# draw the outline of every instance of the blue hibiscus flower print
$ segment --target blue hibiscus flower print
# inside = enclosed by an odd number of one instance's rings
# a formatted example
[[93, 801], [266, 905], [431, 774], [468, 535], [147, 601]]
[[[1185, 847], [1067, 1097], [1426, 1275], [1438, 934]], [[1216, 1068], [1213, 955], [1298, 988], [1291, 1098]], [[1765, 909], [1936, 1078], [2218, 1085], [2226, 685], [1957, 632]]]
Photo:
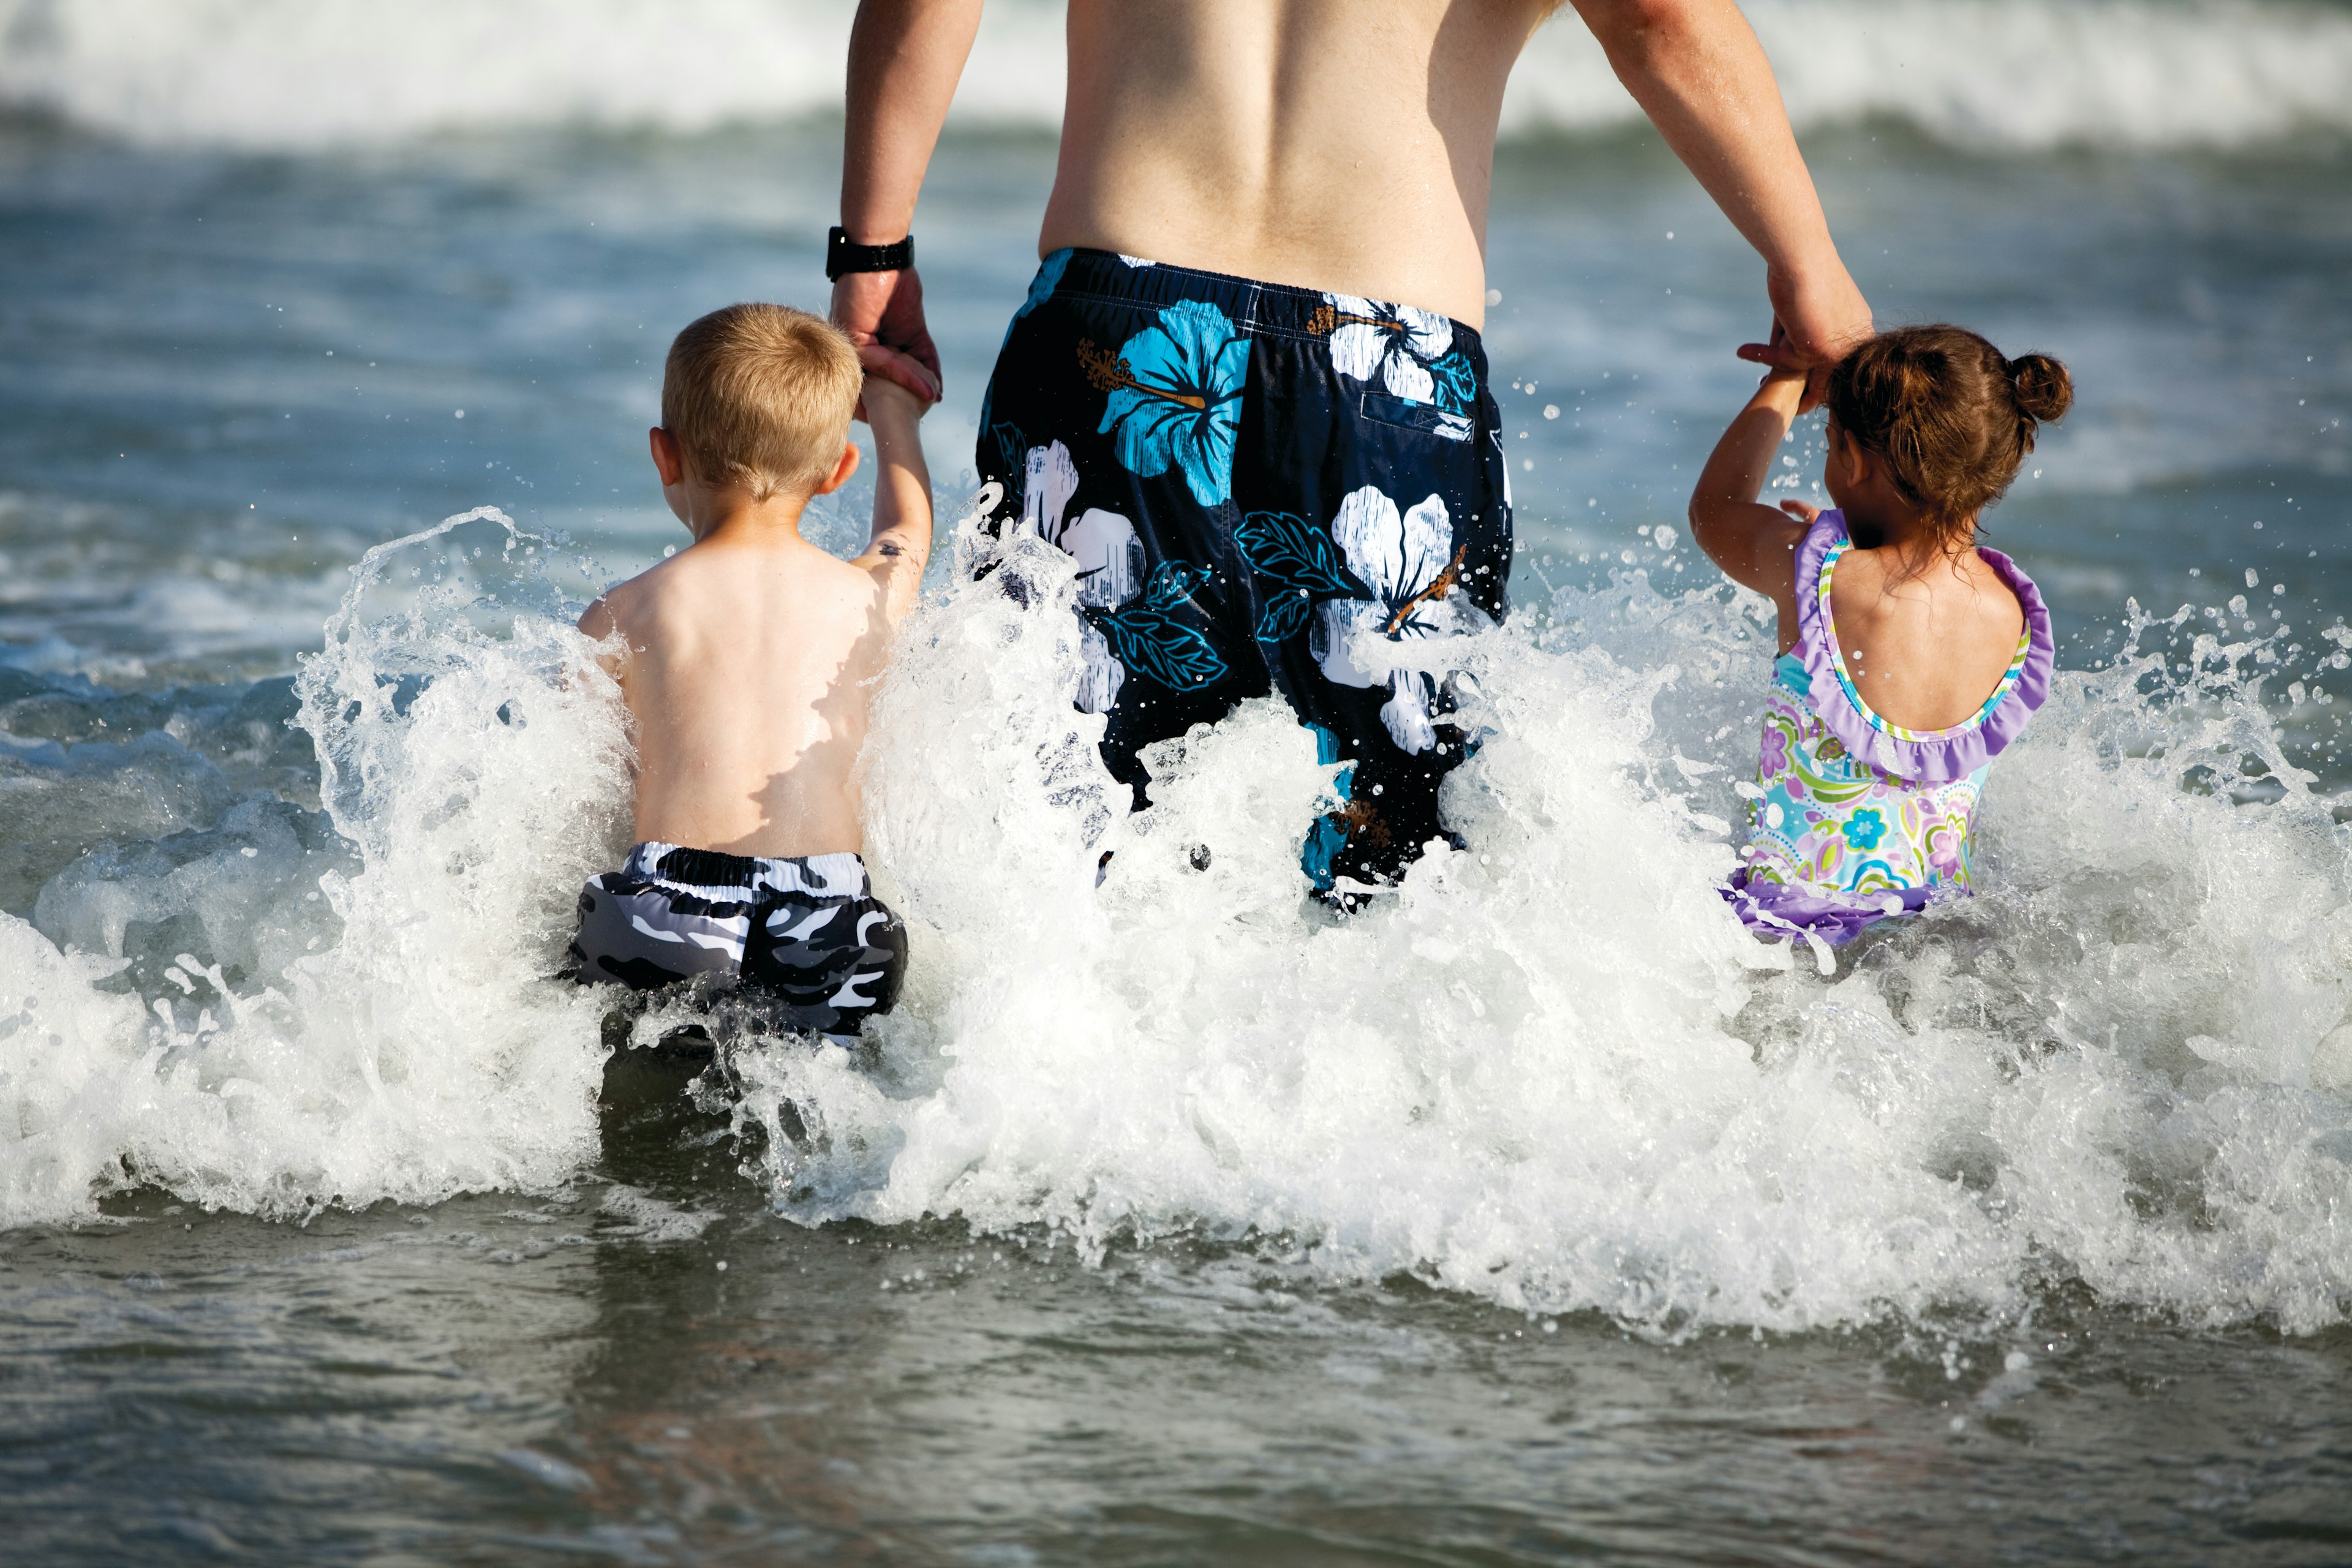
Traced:
[[1843, 826], [1843, 836], [1855, 849], [1865, 852], [1874, 850], [1886, 832], [1886, 825], [1880, 810], [1876, 808], [1866, 808], [1854, 812]]
[[1185, 300], [1160, 310], [1155, 325], [1128, 339], [1115, 356], [1081, 339], [1077, 352], [1089, 382], [1109, 395], [1098, 433], [1114, 435], [1117, 459], [1131, 472], [1149, 479], [1180, 467], [1193, 498], [1206, 507], [1228, 500], [1249, 347], [1222, 310], [1205, 301]]

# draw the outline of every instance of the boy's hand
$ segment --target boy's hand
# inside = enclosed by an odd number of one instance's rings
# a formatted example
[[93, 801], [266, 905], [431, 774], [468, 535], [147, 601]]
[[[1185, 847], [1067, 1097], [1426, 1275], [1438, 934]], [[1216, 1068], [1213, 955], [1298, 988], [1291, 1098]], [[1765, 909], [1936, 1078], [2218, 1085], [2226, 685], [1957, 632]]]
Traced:
[[894, 373], [904, 367], [904, 357], [878, 345], [860, 346], [858, 358], [866, 374], [856, 417], [871, 422], [874, 412], [883, 410], [886, 417], [904, 419], [910, 423], [921, 417], [937, 401], [936, 393], [928, 397], [919, 396]]
[[911, 426], [928, 411], [929, 405], [898, 384], [877, 374], [867, 377], [861, 396], [861, 408], [869, 424], [883, 422], [895, 426]]

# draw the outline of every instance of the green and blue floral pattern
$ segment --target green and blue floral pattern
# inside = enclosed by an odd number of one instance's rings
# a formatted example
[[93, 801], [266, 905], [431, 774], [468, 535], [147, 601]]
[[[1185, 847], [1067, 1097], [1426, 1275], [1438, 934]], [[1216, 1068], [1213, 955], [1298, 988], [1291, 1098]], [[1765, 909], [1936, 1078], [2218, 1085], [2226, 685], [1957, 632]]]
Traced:
[[1989, 767], [1944, 785], [1906, 781], [1880, 772], [1852, 755], [1812, 710], [1807, 669], [1794, 653], [1779, 659], [1763, 716], [1758, 797], [1753, 801], [1746, 864], [1750, 879], [1848, 894], [1868, 894], [1923, 888], [1969, 886], [1969, 825]]

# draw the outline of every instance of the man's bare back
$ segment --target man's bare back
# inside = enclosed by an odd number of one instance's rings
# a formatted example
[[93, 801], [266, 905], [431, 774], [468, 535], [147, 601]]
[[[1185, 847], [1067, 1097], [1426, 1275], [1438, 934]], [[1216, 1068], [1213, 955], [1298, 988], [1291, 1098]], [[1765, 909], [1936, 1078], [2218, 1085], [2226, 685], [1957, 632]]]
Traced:
[[1074, 246], [1134, 254], [1255, 279], [1415, 304], [1475, 325], [1483, 319], [1485, 232], [1492, 154], [1506, 78], [1527, 39], [1557, 0], [1390, 0], [1379, 6], [1241, 0], [1076, 0], [1068, 14], [1070, 96], [1057, 176], [1043, 225], [1042, 251]]
[[[1085, 247], [1273, 282], [1410, 304], [1479, 327], [1486, 309], [1484, 250], [1495, 137], [1508, 72], [1553, 0], [1070, 0], [1068, 87], [1058, 172], [1043, 225], [1039, 254]], [[1787, 368], [1821, 366], [1869, 329], [1869, 310], [1840, 262], [1761, 50], [1732, 0], [1576, 0], [1628, 89], [1766, 263], [1775, 333], [1746, 355]], [[863, 0], [851, 46], [842, 223], [851, 241], [886, 245], [908, 234], [925, 167], [978, 24], [980, 0]], [[886, 345], [908, 356], [891, 374], [935, 388], [940, 372], [911, 270], [848, 274], [835, 287], [835, 317], [858, 343]]]
[[[611, 591], [583, 616], [580, 629], [601, 641], [617, 629], [624, 649], [608, 659], [633, 720], [638, 752], [634, 838], [754, 857], [799, 857], [863, 849], [853, 771], [866, 732], [868, 698], [886, 659], [889, 627], [912, 606], [929, 547], [928, 483], [915, 424], [921, 408], [910, 394], [887, 384], [866, 394], [880, 465], [874, 539], [865, 554], [845, 563], [802, 539], [797, 522], [807, 498], [778, 496], [763, 503], [687, 479], [661, 429], [651, 434], [667, 495], [697, 540], [688, 549]], [[826, 490], [846, 481], [856, 462], [852, 447]]]

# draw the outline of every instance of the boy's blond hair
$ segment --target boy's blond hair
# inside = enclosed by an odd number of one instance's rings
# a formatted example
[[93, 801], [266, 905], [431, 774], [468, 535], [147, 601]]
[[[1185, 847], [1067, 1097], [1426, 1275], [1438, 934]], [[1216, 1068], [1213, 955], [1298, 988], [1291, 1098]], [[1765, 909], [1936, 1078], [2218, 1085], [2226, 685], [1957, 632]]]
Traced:
[[741, 484], [761, 501], [778, 493], [810, 495], [830, 474], [843, 450], [864, 380], [856, 348], [828, 321], [803, 311], [770, 303], [742, 303], [722, 308], [690, 323], [677, 335], [667, 357], [661, 403], [662, 423], [682, 449], [695, 477], [705, 483]]

